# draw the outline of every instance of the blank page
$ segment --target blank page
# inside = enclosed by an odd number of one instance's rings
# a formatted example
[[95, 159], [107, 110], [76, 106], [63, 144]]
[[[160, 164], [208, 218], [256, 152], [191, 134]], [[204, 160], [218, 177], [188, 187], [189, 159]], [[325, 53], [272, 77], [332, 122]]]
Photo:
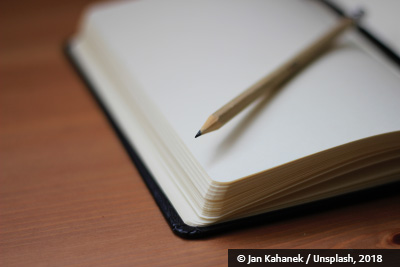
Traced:
[[145, 0], [97, 10], [90, 19], [97, 28], [97, 34], [124, 68], [128, 70], [132, 84], [138, 84], [155, 104], [211, 178], [218, 181], [232, 181], [341, 144], [382, 133], [400, 130], [400, 77], [397, 69], [355, 32], [350, 32], [341, 37], [336, 46], [291, 80], [273, 98], [261, 98], [219, 130], [195, 139], [194, 136], [210, 114], [301, 50], [335, 24], [337, 18], [322, 5], [314, 1], [270, 0], [212, 0], [192, 1], [188, 0], [156, 1]]

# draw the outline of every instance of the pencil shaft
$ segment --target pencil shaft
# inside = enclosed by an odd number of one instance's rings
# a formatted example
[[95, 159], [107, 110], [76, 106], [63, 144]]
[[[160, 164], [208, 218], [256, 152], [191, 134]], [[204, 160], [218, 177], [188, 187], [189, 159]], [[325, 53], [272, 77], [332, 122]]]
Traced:
[[336, 26], [313, 43], [277, 69], [257, 82], [249, 88], [233, 99], [211, 115], [200, 130], [202, 135], [204, 134], [218, 129], [230, 120], [255, 100], [268, 91], [276, 89], [283, 83], [316, 58], [320, 54], [329, 47], [330, 44], [343, 32], [354, 24], [353, 20], [349, 18], [343, 18]]

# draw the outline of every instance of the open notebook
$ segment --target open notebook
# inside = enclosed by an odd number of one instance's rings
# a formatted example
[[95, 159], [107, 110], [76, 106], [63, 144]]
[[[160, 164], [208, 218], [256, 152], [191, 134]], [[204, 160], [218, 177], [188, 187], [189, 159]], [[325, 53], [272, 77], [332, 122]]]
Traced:
[[177, 232], [185, 233], [241, 218], [294, 206], [398, 180], [400, 176], [400, 71], [386, 53], [358, 31], [352, 30], [342, 36], [329, 51], [291, 80], [276, 95], [265, 95], [218, 131], [196, 139], [193, 137], [207, 116], [301, 50], [335, 24], [338, 18], [331, 8], [319, 1], [265, 0], [172, 0], [168, 1], [139, 0], [130, 2], [117, 2], [95, 5], [86, 10], [79, 31], [70, 43], [69, 53], [92, 87], [125, 140], [139, 157], [156, 187], [172, 206], [162, 210], [176, 212], [183, 222], [180, 226], [170, 222]]

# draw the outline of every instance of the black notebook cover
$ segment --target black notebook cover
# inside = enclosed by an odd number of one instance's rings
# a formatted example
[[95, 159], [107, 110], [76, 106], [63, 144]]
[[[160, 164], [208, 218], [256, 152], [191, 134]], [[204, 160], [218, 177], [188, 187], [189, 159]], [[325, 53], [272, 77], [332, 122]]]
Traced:
[[[68, 42], [65, 48], [65, 53], [70, 62], [75, 69], [94, 97], [121, 141], [126, 150], [142, 177], [164, 217], [174, 233], [180, 237], [189, 239], [202, 238], [212, 235], [219, 234], [237, 229], [270, 223], [274, 221], [308, 215], [314, 213], [336, 208], [347, 205], [353, 205], [360, 202], [372, 201], [384, 197], [391, 195], [398, 194], [400, 187], [400, 182], [373, 188], [318, 201], [267, 213], [212, 225], [203, 227], [195, 227], [185, 224], [178, 214], [154, 179], [151, 173], [136, 152], [134, 146], [127, 139], [114, 120], [112, 115], [101, 100], [91, 82], [86, 76], [84, 71], [78, 64], [70, 50]], [[400, 68], [400, 57], [365, 28], [361, 26], [357, 26], [358, 31], [374, 44]], [[320, 0], [339, 16], [343, 16], [344, 12], [337, 6], [330, 2], [325, 0]]]

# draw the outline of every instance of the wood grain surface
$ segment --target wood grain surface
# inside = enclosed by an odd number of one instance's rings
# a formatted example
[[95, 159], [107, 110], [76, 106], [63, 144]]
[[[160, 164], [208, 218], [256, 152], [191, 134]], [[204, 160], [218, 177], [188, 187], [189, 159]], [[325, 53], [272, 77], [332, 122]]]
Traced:
[[204, 266], [227, 265], [228, 248], [400, 248], [400, 194], [393, 194], [304, 216], [277, 221], [200, 240], [183, 240], [172, 233], [121, 144], [95, 101], [63, 55], [62, 47], [65, 40], [75, 32], [82, 12], [91, 0], [48, 0], [28, 1], [1, 1], [0, 80], [1, 91], [0, 148], [0, 266], [58, 266], [73, 265], [84, 266], [197, 265]]

